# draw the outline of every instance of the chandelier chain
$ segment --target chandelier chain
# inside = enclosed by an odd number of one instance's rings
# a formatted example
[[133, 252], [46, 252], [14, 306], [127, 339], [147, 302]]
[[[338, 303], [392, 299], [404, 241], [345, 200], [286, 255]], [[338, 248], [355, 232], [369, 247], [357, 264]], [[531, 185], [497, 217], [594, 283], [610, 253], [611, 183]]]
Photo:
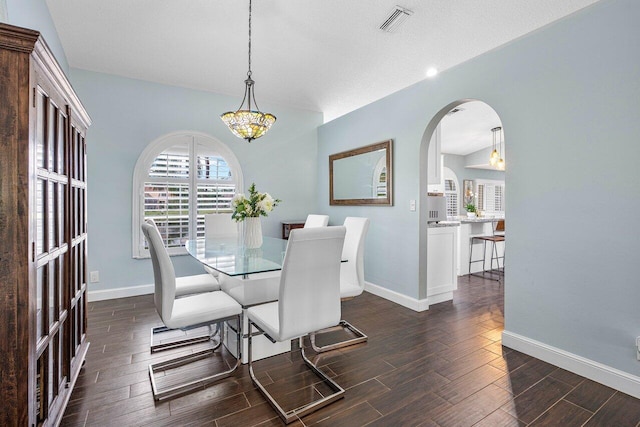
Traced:
[[233, 134], [249, 142], [261, 137], [270, 129], [276, 118], [273, 114], [261, 112], [255, 99], [254, 86], [254, 82], [252, 78], [251, 64], [252, 32], [252, 1], [249, 0], [248, 41], [248, 66], [247, 77], [244, 82], [245, 86], [244, 96], [240, 105], [236, 111], [231, 111], [224, 113], [220, 116], [222, 120]]
[[252, 74], [251, 69], [251, 30], [252, 2], [253, 1], [249, 0], [249, 26], [248, 33], [249, 37], [248, 44], [248, 69], [247, 76], [250, 78]]

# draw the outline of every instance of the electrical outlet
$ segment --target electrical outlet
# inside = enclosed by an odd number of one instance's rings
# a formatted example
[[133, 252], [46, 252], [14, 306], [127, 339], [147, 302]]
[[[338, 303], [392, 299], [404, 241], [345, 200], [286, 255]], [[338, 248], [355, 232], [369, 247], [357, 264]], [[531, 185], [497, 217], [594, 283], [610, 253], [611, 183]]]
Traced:
[[639, 335], [636, 339], [636, 344], [637, 356], [637, 360], [639, 360], [640, 362], [640, 337]]
[[410, 211], [416, 211], [416, 200], [410, 200]]
[[95, 283], [99, 282], [99, 271], [93, 271], [91, 272], [90, 273], [90, 281], [91, 283]]

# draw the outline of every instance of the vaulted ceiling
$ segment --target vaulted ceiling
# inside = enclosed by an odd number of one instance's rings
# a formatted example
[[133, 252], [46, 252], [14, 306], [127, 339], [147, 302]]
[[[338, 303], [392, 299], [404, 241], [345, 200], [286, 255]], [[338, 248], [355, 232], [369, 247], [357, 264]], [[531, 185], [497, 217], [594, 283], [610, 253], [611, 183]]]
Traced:
[[[435, 67], [442, 73], [448, 69], [594, 3], [599, 0], [253, 0], [252, 33], [252, 67], [258, 105], [269, 104], [269, 110], [277, 115], [278, 104], [323, 112], [326, 122], [424, 79], [428, 68]], [[46, 0], [71, 67], [237, 96], [238, 104], [243, 93], [247, 67], [248, 33], [248, 0]], [[379, 27], [397, 4], [410, 10], [413, 14], [393, 33], [383, 32]]]

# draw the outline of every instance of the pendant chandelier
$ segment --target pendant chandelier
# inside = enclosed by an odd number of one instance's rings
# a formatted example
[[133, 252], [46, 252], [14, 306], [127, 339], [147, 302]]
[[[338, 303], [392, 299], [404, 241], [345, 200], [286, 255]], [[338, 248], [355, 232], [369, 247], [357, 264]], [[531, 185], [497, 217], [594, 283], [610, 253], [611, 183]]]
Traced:
[[505, 170], [505, 162], [502, 156], [502, 127], [496, 127], [491, 129], [492, 133], [492, 150], [489, 161], [490, 165], [495, 167], [499, 170]]
[[248, 55], [248, 67], [247, 78], [245, 81], [245, 93], [241, 104], [238, 110], [227, 112], [221, 115], [221, 119], [228, 127], [233, 134], [240, 138], [244, 139], [249, 143], [265, 134], [276, 120], [275, 116], [269, 113], [264, 113], [260, 111], [255, 100], [255, 83], [252, 78], [251, 65], [251, 0], [249, 0], [249, 32]]

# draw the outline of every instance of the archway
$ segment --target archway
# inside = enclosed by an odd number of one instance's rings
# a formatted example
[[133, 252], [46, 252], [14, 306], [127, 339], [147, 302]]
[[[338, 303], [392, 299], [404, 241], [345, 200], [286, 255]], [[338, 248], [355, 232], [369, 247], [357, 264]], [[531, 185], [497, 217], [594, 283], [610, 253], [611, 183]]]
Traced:
[[[496, 111], [485, 102], [473, 99], [461, 99], [444, 106], [429, 122], [423, 134], [420, 148], [419, 249], [419, 299], [427, 302], [428, 305], [447, 300], [447, 294], [434, 295], [433, 280], [433, 269], [431, 282], [428, 286], [429, 266], [429, 246], [433, 248], [434, 240], [429, 244], [429, 237], [427, 195], [430, 191], [445, 194], [445, 181], [442, 177], [442, 169], [444, 165], [453, 169], [460, 178], [455, 184], [459, 188], [464, 188], [463, 182], [470, 181], [474, 184], [474, 204], [481, 204], [481, 209], [487, 209], [486, 215], [472, 225], [474, 234], [482, 233], [482, 227], [487, 227], [487, 231], [491, 233], [493, 216], [504, 216], [504, 173], [488, 163], [496, 133], [492, 129], [497, 127], [502, 128], [502, 123]], [[458, 221], [462, 219], [464, 224], [458, 228], [465, 231], [467, 237], [459, 238], [455, 262], [455, 277], [467, 275], [468, 265], [462, 259], [468, 260], [468, 238], [471, 220], [467, 220], [463, 202], [465, 198], [461, 197], [458, 201], [447, 200], [448, 219]], [[440, 185], [433, 184], [435, 166], [439, 168]], [[456, 144], [447, 140], [447, 135], [452, 135], [463, 144]], [[498, 148], [502, 156], [506, 158], [504, 145]], [[439, 148], [442, 141], [443, 158], [440, 157], [440, 148], [434, 149], [435, 144]], [[465, 130], [458, 134], [453, 125]], [[457, 203], [458, 211], [451, 210], [453, 203]], [[446, 290], [448, 286], [441, 286], [440, 289]], [[487, 199], [490, 190], [491, 200]], [[448, 299], [453, 297], [450, 291]], [[481, 190], [478, 198], [477, 189]], [[500, 139], [503, 134], [500, 129]]]

